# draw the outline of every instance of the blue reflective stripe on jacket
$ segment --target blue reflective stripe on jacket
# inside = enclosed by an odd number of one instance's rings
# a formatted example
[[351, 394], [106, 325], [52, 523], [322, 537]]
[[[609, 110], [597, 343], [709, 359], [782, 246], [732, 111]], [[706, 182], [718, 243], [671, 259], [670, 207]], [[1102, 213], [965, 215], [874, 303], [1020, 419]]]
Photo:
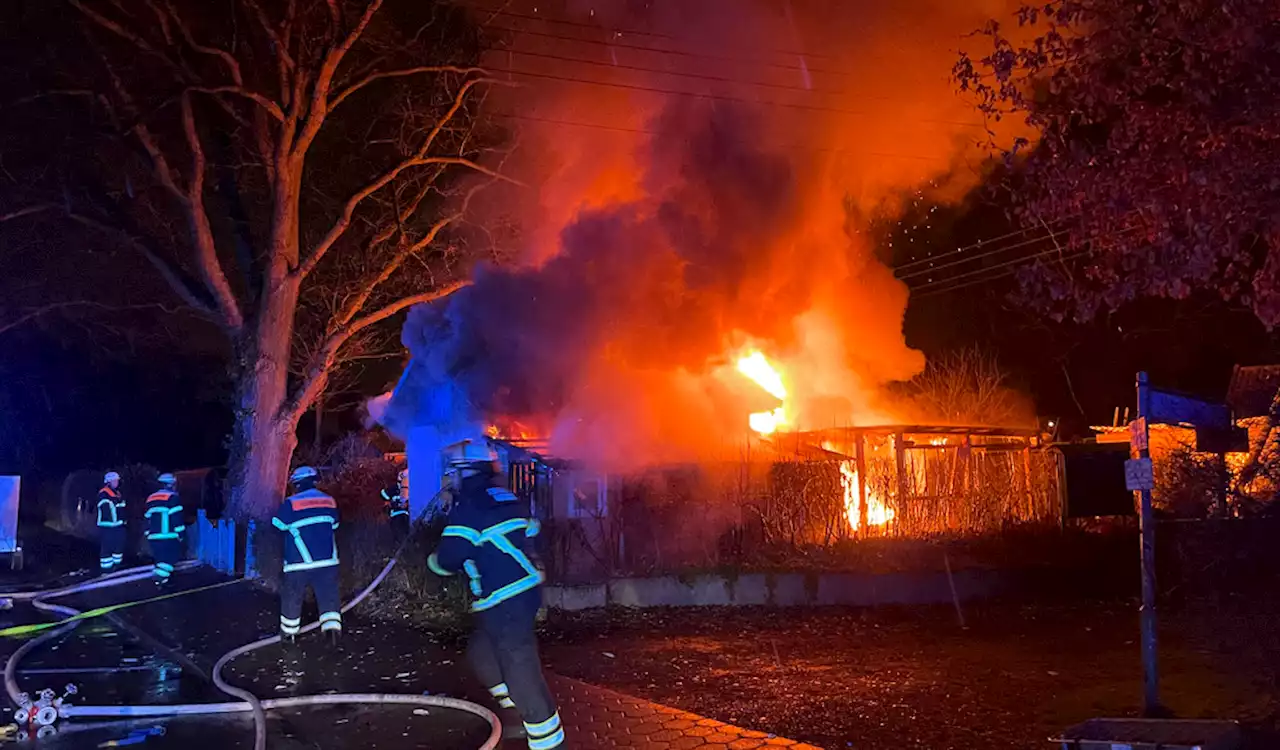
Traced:
[[179, 533], [185, 530], [183, 515], [184, 510], [177, 492], [165, 489], [155, 492], [147, 498], [144, 516], [147, 521], [147, 538], [153, 540], [178, 538]]
[[332, 566], [339, 563], [334, 531], [339, 524], [336, 502], [332, 497], [316, 489], [310, 489], [286, 498], [272, 520], [272, 524], [283, 532], [284, 540], [283, 572], [288, 572]]
[[471, 609], [477, 612], [492, 608], [541, 584], [545, 577], [529, 558], [526, 540], [538, 534], [539, 526], [537, 520], [526, 517], [525, 510], [507, 490], [468, 480], [464, 484], [449, 516], [449, 523], [442, 533], [441, 542], [428, 564], [434, 572], [448, 574], [462, 570], [467, 573], [474, 600]]
[[123, 512], [125, 505], [123, 497], [119, 491], [105, 486], [98, 492], [97, 515], [96, 522], [98, 527], [115, 527], [124, 525]]

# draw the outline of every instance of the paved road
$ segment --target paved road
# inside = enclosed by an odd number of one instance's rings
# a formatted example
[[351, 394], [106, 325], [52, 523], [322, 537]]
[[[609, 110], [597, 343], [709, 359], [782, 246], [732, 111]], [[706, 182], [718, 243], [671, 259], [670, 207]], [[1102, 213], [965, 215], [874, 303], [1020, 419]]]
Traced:
[[[229, 649], [274, 631], [278, 614], [275, 596], [251, 583], [243, 583], [120, 611], [118, 624], [98, 618], [24, 660], [18, 682], [29, 691], [75, 682], [81, 690], [72, 703], [137, 704], [225, 701], [208, 679], [214, 661]], [[230, 666], [228, 678], [264, 697], [337, 692], [427, 692], [462, 697], [486, 704], [486, 694], [471, 678], [455, 650], [434, 643], [427, 632], [369, 621], [350, 616], [341, 650], [331, 653], [318, 638], [305, 639], [295, 653], [271, 646]], [[553, 675], [551, 679], [574, 748], [660, 750], [690, 748], [713, 750], [782, 747], [812, 750], [811, 746], [734, 726]], [[360, 747], [397, 749], [474, 750], [488, 731], [481, 720], [462, 712], [436, 709], [414, 712], [402, 707], [344, 706], [272, 712], [269, 719], [271, 750]], [[133, 731], [165, 731], [135, 746], [157, 750], [232, 750], [252, 747], [250, 722], [246, 717], [207, 717], [92, 725], [70, 724], [40, 743], [41, 748], [85, 748], [127, 738]], [[80, 609], [148, 598], [157, 592], [149, 583], [138, 583], [69, 598], [65, 603]], [[174, 588], [189, 589], [226, 579], [207, 569], [179, 576]], [[37, 620], [40, 614], [21, 606], [0, 614], [0, 626]], [[0, 643], [0, 657], [12, 653], [17, 641]], [[506, 742], [503, 749], [523, 747], [523, 742]]]

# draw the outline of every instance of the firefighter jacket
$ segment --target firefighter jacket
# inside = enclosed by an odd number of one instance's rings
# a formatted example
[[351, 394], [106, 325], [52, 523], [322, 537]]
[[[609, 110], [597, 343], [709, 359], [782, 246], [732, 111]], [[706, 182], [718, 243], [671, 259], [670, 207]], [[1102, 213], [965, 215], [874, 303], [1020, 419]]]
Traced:
[[161, 489], [147, 497], [144, 516], [147, 520], [147, 540], [177, 539], [185, 529], [183, 510], [178, 492], [167, 489]]
[[437, 550], [428, 558], [428, 566], [435, 573], [446, 576], [462, 571], [468, 575], [473, 598], [472, 612], [485, 611], [540, 585], [545, 576], [531, 561], [531, 539], [540, 531], [539, 521], [529, 517], [515, 495], [505, 488], [493, 486], [491, 476], [480, 475], [463, 479]]
[[124, 517], [125, 502], [119, 490], [106, 485], [99, 490], [97, 508], [97, 527], [119, 527], [125, 524]]
[[390, 490], [384, 488], [381, 492], [384, 503], [384, 507], [389, 518], [396, 518], [402, 516], [407, 516], [409, 512], [407, 498], [403, 497], [398, 485]]
[[335, 498], [313, 487], [286, 498], [272, 520], [273, 525], [284, 533], [283, 572], [300, 571], [339, 565], [338, 555], [334, 531], [340, 526]]

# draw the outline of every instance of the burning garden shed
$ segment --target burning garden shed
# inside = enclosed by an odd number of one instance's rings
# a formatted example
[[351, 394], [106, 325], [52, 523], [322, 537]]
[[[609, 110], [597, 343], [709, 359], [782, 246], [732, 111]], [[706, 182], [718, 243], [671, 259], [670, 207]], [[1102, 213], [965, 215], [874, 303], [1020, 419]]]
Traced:
[[1041, 436], [1033, 430], [923, 425], [899, 425], [774, 434], [749, 441], [737, 458], [656, 465], [626, 472], [600, 472], [578, 461], [551, 458], [536, 452], [547, 444], [529, 440], [495, 440], [514, 489], [544, 521], [543, 556], [555, 576], [568, 580], [736, 565], [783, 564], [818, 554], [838, 563], [841, 549], [867, 539], [930, 539], [991, 534], [1016, 526], [1059, 523], [1061, 510], [1058, 453], [1042, 448]]

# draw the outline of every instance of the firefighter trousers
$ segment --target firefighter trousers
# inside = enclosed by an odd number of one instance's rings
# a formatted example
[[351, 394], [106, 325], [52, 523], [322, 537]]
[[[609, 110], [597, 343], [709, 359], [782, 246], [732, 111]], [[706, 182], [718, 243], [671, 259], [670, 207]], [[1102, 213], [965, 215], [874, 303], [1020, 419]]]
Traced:
[[411, 528], [410, 518], [407, 512], [389, 516], [389, 523], [392, 530], [394, 540], [398, 543], [402, 541], [409, 535]]
[[467, 647], [467, 657], [477, 677], [502, 708], [515, 708], [520, 714], [531, 750], [547, 750], [564, 747], [564, 732], [555, 701], [544, 678], [534, 629], [537, 612], [541, 604], [541, 588], [536, 587], [475, 616], [475, 625]]
[[297, 635], [301, 627], [302, 608], [308, 587], [313, 591], [320, 613], [321, 631], [341, 630], [342, 624], [338, 564], [323, 567], [282, 573], [280, 586], [281, 606], [280, 628], [284, 636]]
[[125, 542], [125, 527], [121, 526], [102, 526], [98, 527], [100, 539], [100, 568], [104, 573], [118, 566], [122, 565]]
[[150, 545], [154, 561], [153, 576], [159, 582], [167, 581], [173, 574], [175, 564], [181, 559], [183, 548], [181, 539], [150, 539]]

